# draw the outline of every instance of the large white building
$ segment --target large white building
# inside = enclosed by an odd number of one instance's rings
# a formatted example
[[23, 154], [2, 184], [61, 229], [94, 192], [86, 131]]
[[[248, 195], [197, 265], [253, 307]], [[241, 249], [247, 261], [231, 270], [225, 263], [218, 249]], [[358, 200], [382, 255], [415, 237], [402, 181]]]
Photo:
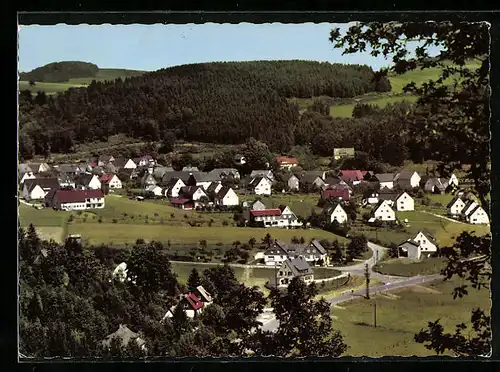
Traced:
[[256, 224], [263, 224], [264, 227], [301, 227], [303, 222], [299, 222], [297, 217], [291, 210], [288, 206], [280, 206], [279, 208], [273, 209], [254, 210], [250, 210], [250, 219], [251, 223]]
[[52, 197], [51, 203], [54, 209], [63, 210], [75, 210], [96, 209], [100, 209], [104, 208], [105, 204], [104, 192], [101, 190], [57, 190]]
[[395, 221], [396, 219], [395, 212], [392, 208], [389, 201], [385, 200], [383, 200], [375, 207], [372, 213], [374, 218], [378, 220], [385, 221]]

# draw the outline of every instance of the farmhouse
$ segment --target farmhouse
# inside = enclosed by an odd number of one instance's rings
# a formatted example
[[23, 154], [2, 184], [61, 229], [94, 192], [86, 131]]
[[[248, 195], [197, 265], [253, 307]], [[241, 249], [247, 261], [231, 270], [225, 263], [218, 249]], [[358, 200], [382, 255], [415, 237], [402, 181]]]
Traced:
[[478, 205], [468, 213], [466, 216], [466, 221], [472, 224], [488, 224], [489, 222], [489, 218], [487, 214], [481, 206]]
[[208, 200], [208, 197], [203, 188], [199, 186], [186, 186], [181, 188], [179, 195], [190, 200], [197, 201], [201, 200], [203, 198], [207, 198]]
[[298, 161], [295, 157], [289, 157], [277, 156], [276, 159], [276, 161], [281, 169], [286, 169], [290, 170], [293, 167], [299, 166]]
[[248, 202], [243, 206], [247, 206], [250, 210], [263, 210], [267, 208], [265, 205], [261, 200], [258, 199], [252, 202]]
[[174, 316], [174, 312], [179, 305], [184, 311], [187, 317], [193, 319], [197, 317], [197, 315], [203, 312], [204, 308], [209, 305], [213, 302], [212, 296], [201, 286], [198, 286], [187, 293], [179, 296], [178, 303], [170, 308], [165, 315], [162, 320], [163, 321]]
[[365, 192], [363, 196], [364, 196], [364, 202], [370, 204], [378, 204], [379, 200], [379, 192], [370, 190], [369, 190]]
[[381, 200], [377, 206], [373, 209], [372, 214], [373, 217], [378, 220], [385, 221], [395, 221], [396, 219], [395, 213], [390, 204], [387, 200]]
[[183, 197], [176, 197], [178, 198], [173, 198], [171, 201], [172, 206], [176, 208], [179, 208], [185, 210], [190, 210], [194, 209], [194, 201]]
[[320, 193], [322, 199], [326, 200], [331, 199], [333, 199], [343, 201], [349, 201], [350, 199], [350, 194], [348, 189], [343, 187], [330, 186], [322, 189]]
[[105, 174], [101, 176], [100, 181], [102, 186], [107, 185], [105, 186], [111, 189], [121, 189], [122, 187], [122, 183], [118, 176], [114, 174]]
[[393, 189], [394, 185], [394, 181], [395, 175], [392, 173], [382, 173], [380, 174], [375, 174], [375, 178], [377, 179], [380, 184], [380, 188], [383, 189], [381, 188]]
[[252, 179], [256, 178], [260, 176], [263, 177], [267, 177], [270, 181], [274, 180], [274, 175], [272, 171], [273, 170], [253, 170], [250, 175], [250, 179]]
[[403, 189], [410, 189], [414, 188], [419, 187], [421, 178], [416, 171], [403, 171], [399, 173], [394, 177], [394, 183], [398, 186]]
[[79, 189], [92, 189], [94, 190], [101, 189], [101, 183], [98, 176], [94, 174], [95, 175], [85, 174], [81, 174], [75, 178], [75, 187]]
[[165, 192], [165, 196], [168, 197], [177, 198], [181, 189], [187, 185], [179, 178], [172, 178], [166, 185]]
[[311, 173], [305, 172], [303, 173], [298, 175], [299, 177], [301, 186], [306, 187], [308, 191], [313, 188], [319, 189], [324, 186], [325, 186], [325, 181], [316, 173]]
[[279, 208], [275, 209], [250, 210], [250, 221], [251, 225], [255, 226], [272, 227], [298, 227], [302, 226], [302, 222], [299, 222], [297, 217], [291, 210], [288, 206], [280, 206]]
[[235, 206], [239, 205], [239, 199], [237, 195], [232, 188], [225, 186], [224, 186], [220, 188], [215, 197], [215, 203], [216, 205], [227, 206]]
[[399, 195], [396, 191], [386, 188], [379, 190], [378, 195], [379, 202], [383, 200], [387, 201], [391, 207], [393, 206], [395, 202]]
[[447, 213], [452, 216], [459, 216], [465, 206], [465, 203], [460, 196], [457, 195], [448, 203], [446, 207], [447, 209]]
[[249, 183], [249, 188], [251, 188], [255, 194], [260, 195], [271, 195], [271, 193], [272, 181], [266, 177], [264, 176], [259, 176], [255, 178]]
[[[293, 278], [297, 277], [303, 280], [307, 284], [313, 282], [314, 278], [313, 272], [311, 268], [305, 259], [301, 257], [297, 258], [291, 259], [286, 259], [277, 270], [276, 277], [278, 287], [287, 287]], [[271, 286], [277, 286], [273, 278], [270, 282]]]
[[293, 191], [298, 191], [300, 187], [300, 184], [299, 179], [296, 175], [292, 174], [287, 177], [285, 177], [285, 181], [287, 184], [288, 190]]
[[163, 191], [161, 187], [157, 185], [148, 185], [150, 186], [146, 186], [144, 190], [147, 192], [151, 192], [154, 196], [163, 196]]
[[414, 211], [414, 199], [406, 192], [402, 192], [396, 197], [395, 202], [396, 210], [399, 211]]
[[429, 232], [425, 231], [420, 231], [412, 240], [416, 242], [420, 245], [420, 249], [422, 253], [426, 254], [427, 256], [431, 253], [437, 252], [438, 249], [436, 240]]
[[211, 182], [209, 186], [206, 189], [205, 187], [205, 191], [210, 198], [211, 198], [215, 197], [215, 193], [216, 195], [221, 189], [223, 187], [222, 182], [218, 181], [219, 182]]
[[362, 182], [364, 178], [363, 173], [359, 170], [341, 170], [339, 173], [339, 178], [348, 184], [356, 185]]
[[132, 159], [127, 158], [123, 157], [118, 157], [120, 158], [115, 158], [115, 160], [113, 162], [114, 166], [118, 169], [116, 170], [125, 169], [133, 169], [137, 168], [137, 166]]
[[57, 190], [54, 194], [51, 203], [54, 209], [63, 210], [75, 210], [96, 209], [100, 209], [104, 208], [105, 204], [104, 194], [102, 190]]
[[264, 253], [264, 261], [267, 266], [272, 266], [280, 264], [288, 258], [292, 259], [302, 257], [307, 261], [315, 263], [319, 261], [322, 261], [324, 265], [329, 265], [329, 258], [327, 252], [318, 240], [315, 239], [310, 242], [302, 244], [287, 244], [276, 239]]
[[29, 179], [24, 182], [23, 190], [22, 194], [23, 198], [27, 201], [34, 200], [39, 200], [44, 199], [47, 194], [52, 190], [56, 190], [60, 188], [60, 186], [57, 178], [37, 178], [33, 179]]
[[32, 172], [36, 174], [41, 173], [47, 172], [50, 170], [50, 166], [46, 163], [27, 163], [29, 164], [25, 164], [30, 168]]
[[22, 186], [27, 179], [35, 179], [36, 177], [33, 172], [29, 171], [24, 173], [20, 172], [19, 174], [20, 178], [20, 186]]
[[335, 203], [335, 205], [329, 206], [325, 208], [323, 212], [327, 219], [327, 223], [332, 223], [336, 221], [340, 224], [347, 222], [348, 218], [347, 214], [340, 204], [341, 203]]
[[235, 179], [240, 179], [240, 174], [237, 169], [233, 168], [216, 168], [209, 172], [208, 173], [219, 179], [223, 179], [227, 177], [231, 177]]
[[339, 160], [345, 158], [343, 159], [354, 158], [355, 156], [355, 149], [353, 148], [334, 148], [334, 160]]
[[150, 186], [156, 186], [157, 184], [156, 180], [152, 174], [146, 173], [145, 173], [141, 179], [140, 183], [142, 188], [144, 188], [144, 189]]

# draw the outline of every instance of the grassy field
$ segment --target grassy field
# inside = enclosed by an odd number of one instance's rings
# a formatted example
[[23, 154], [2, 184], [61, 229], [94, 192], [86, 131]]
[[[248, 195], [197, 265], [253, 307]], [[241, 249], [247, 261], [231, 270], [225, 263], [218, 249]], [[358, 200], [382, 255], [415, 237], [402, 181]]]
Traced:
[[[310, 216], [313, 209], [317, 213], [321, 212], [322, 208], [316, 206], [319, 199], [319, 193], [313, 193], [311, 194], [274, 194], [270, 196], [259, 196], [262, 202], [269, 208], [277, 208], [281, 204], [289, 206], [292, 211], [297, 215], [306, 218]], [[257, 195], [240, 195], [240, 201], [252, 201], [256, 199]]]
[[127, 77], [137, 76], [142, 75], [145, 71], [130, 70], [122, 69], [100, 69], [95, 77], [85, 77], [69, 79], [67, 82], [58, 83], [44, 82], [36, 82], [34, 86], [30, 86], [29, 81], [19, 81], [19, 90], [29, 90], [33, 93], [37, 93], [39, 91], [43, 91], [47, 94], [53, 94], [63, 92], [71, 88], [85, 87], [93, 81], [91, 80], [102, 81], [112, 81], [118, 78], [124, 79]]
[[400, 102], [404, 100], [411, 102], [415, 102], [418, 98], [417, 96], [407, 95], [395, 95], [393, 96], [389, 95], [377, 97], [371, 94], [365, 97], [361, 96], [351, 103], [338, 105], [332, 105], [330, 108], [330, 115], [333, 117], [345, 117], [347, 118], [352, 117], [352, 113], [354, 108], [357, 103], [363, 103], [368, 104], [375, 105], [382, 108], [389, 104]]
[[[435, 354], [414, 341], [414, 335], [427, 326], [427, 322], [436, 320], [440, 318], [446, 332], [454, 332], [456, 324], [462, 323], [470, 324], [470, 317], [472, 309], [479, 307], [490, 310], [491, 304], [488, 291], [483, 290], [479, 291], [471, 290], [469, 295], [461, 299], [453, 300], [451, 293], [453, 288], [462, 282], [456, 280], [449, 282], [436, 282], [422, 286], [415, 286], [397, 291], [393, 291], [386, 295], [381, 294], [370, 300], [362, 299], [355, 300], [332, 308], [332, 313], [334, 317], [334, 328], [341, 331], [349, 348], [345, 355], [378, 357], [383, 356], [429, 356]], [[376, 300], [377, 306], [377, 328], [373, 327], [373, 305]]]
[[419, 275], [425, 275], [438, 274], [446, 265], [447, 260], [443, 258], [430, 258], [417, 262], [411, 262], [404, 258], [397, 259], [397, 258], [381, 262], [375, 266], [374, 270], [382, 274], [409, 277]]

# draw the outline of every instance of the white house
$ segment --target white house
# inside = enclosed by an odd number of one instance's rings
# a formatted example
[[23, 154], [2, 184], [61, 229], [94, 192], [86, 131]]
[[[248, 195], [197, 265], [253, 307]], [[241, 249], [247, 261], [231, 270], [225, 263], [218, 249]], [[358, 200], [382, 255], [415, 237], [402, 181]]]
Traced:
[[481, 206], [477, 205], [476, 206], [466, 217], [467, 222], [471, 223], [472, 224], [488, 224], [489, 222], [489, 218], [487, 214]]
[[[412, 239], [420, 245], [420, 249], [421, 253], [428, 254], [435, 252], [437, 252], [438, 249], [436, 241], [434, 237], [427, 232], [423, 231], [421, 231]], [[420, 255], [419, 257], [416, 258], [420, 258]]]
[[251, 223], [259, 225], [263, 225], [265, 227], [298, 227], [302, 226], [302, 223], [298, 221], [298, 219], [295, 214], [291, 211], [289, 207], [285, 206], [280, 206], [280, 208], [274, 209], [250, 210], [250, 219]]
[[472, 199], [468, 200], [467, 200], [464, 207], [461, 212], [461, 214], [463, 214], [467, 219], [467, 217], [479, 204], [474, 200], [470, 200]]
[[45, 197], [50, 191], [59, 189], [59, 182], [57, 178], [37, 178], [33, 179], [29, 179], [24, 182], [22, 194], [23, 198], [27, 201], [44, 199]]
[[121, 189], [122, 187], [122, 183], [121, 181], [116, 174], [105, 174], [101, 176], [100, 181], [101, 185], [106, 185], [111, 189]]
[[259, 176], [259, 177], [254, 178], [250, 183], [250, 187], [253, 188], [254, 193], [258, 195], [271, 195], [272, 182], [266, 177]]
[[277, 283], [274, 283], [279, 287], [287, 287], [293, 278], [298, 277], [302, 279], [306, 284], [308, 284], [314, 281], [314, 274], [312, 269], [307, 262], [303, 257], [298, 257], [300, 258], [288, 259], [281, 263], [281, 267], [277, 271], [276, 280], [277, 278]]
[[407, 192], [403, 192], [396, 198], [395, 203], [397, 212], [398, 211], [414, 211], [414, 200]]
[[459, 183], [459, 181], [455, 174], [452, 173], [450, 177], [448, 178], [447, 179], [447, 183], [448, 185], [452, 185], [452, 184], [458, 187]]
[[315, 239], [308, 243], [298, 244], [287, 244], [278, 240], [274, 240], [268, 249], [263, 254], [264, 261], [267, 266], [272, 266], [279, 265], [287, 259], [304, 258], [307, 262], [314, 263], [318, 261], [323, 261], [323, 264], [328, 266], [330, 262], [329, 260], [328, 253], [318, 240]]
[[399, 173], [394, 177], [394, 183], [400, 187], [404, 189], [409, 189], [419, 187], [421, 179], [421, 178], [417, 172], [413, 171], [403, 171]]
[[340, 224], [346, 222], [348, 218], [347, 214], [340, 204], [341, 203], [339, 203], [334, 206], [328, 208], [325, 212], [327, 214], [329, 223], [334, 223], [332, 222], [336, 221]]
[[88, 174], [84, 174], [79, 176], [78, 176], [75, 182], [76, 187], [82, 189], [89, 189], [96, 190], [101, 189], [101, 183], [98, 176], [94, 174], [95, 175]]
[[168, 197], [177, 198], [179, 195], [180, 190], [184, 187], [186, 187], [186, 184], [179, 178], [175, 178], [171, 180], [170, 180], [165, 190], [165, 196]]
[[288, 189], [292, 191], [298, 191], [300, 186], [300, 183], [298, 177], [292, 174], [288, 179], [287, 182]]
[[103, 190], [57, 190], [53, 196], [52, 204], [55, 209], [62, 210], [74, 210], [97, 209], [102, 209], [105, 205], [105, 200]]
[[204, 197], [208, 199], [208, 197], [203, 188], [198, 186], [188, 186], [181, 188], [181, 189], [179, 194], [185, 198], [189, 199], [190, 200], [197, 201]]
[[217, 193], [215, 199], [215, 204], [217, 205], [228, 206], [234, 206], [239, 205], [239, 199], [237, 195], [232, 188], [225, 186], [224, 185]]
[[375, 207], [372, 213], [373, 217], [379, 220], [384, 221], [395, 221], [396, 219], [395, 212], [392, 208], [390, 204], [387, 200], [383, 200]]
[[380, 185], [380, 189], [386, 188], [389, 189], [393, 189], [394, 185], [394, 179], [395, 175], [391, 173], [383, 173], [381, 174], [375, 174], [375, 178], [379, 181]]
[[20, 181], [20, 185], [22, 186], [24, 184], [25, 180], [30, 179], [34, 179], [37, 177], [32, 173], [34, 172], [28, 172], [24, 173], [21, 173], [20, 176], [21, 176]]
[[161, 187], [156, 185], [150, 185], [145, 187], [145, 191], [151, 192], [156, 196], [163, 196], [163, 191]]
[[449, 215], [456, 216], [460, 215], [465, 206], [465, 203], [460, 196], [456, 196], [447, 204], [446, 208]]

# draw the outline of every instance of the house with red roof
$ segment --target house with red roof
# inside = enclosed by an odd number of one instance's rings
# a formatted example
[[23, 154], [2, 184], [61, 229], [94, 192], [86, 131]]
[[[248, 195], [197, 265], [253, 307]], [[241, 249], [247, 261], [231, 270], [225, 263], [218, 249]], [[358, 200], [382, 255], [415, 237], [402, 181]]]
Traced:
[[172, 207], [181, 209], [186, 210], [193, 210], [195, 207], [195, 202], [191, 199], [186, 198], [182, 197], [172, 198], [171, 201]]
[[364, 176], [362, 172], [359, 170], [341, 170], [339, 173], [339, 178], [345, 182], [349, 184], [356, 185], [360, 183], [364, 180]]
[[114, 174], [106, 173], [108, 174], [103, 174], [100, 179], [101, 185], [101, 187], [104, 186], [110, 189], [121, 189], [122, 187], [122, 183], [118, 176]]
[[104, 208], [105, 204], [104, 192], [101, 190], [78, 190], [57, 190], [51, 196], [51, 200], [46, 200], [47, 203], [52, 205], [53, 208], [59, 210], [75, 210], [98, 209]]
[[281, 169], [286, 169], [290, 170], [293, 167], [297, 167], [299, 164], [297, 159], [293, 157], [288, 157], [278, 156], [277, 155], [276, 160]]
[[350, 199], [350, 193], [348, 188], [342, 187], [337, 187], [333, 186], [331, 187], [326, 187], [321, 190], [320, 194], [322, 199], [326, 200], [331, 199], [348, 202]]
[[191, 289], [189, 293], [182, 294], [178, 297], [178, 301], [176, 305], [172, 306], [167, 312], [163, 318], [162, 321], [168, 318], [173, 318], [176, 307], [181, 307], [184, 311], [187, 317], [192, 319], [196, 317], [198, 314], [202, 313], [205, 308], [213, 302], [212, 296], [201, 286]]
[[250, 221], [251, 226], [260, 227], [274, 227], [297, 228], [302, 226], [302, 222], [299, 222], [297, 217], [289, 207], [281, 205], [279, 208], [271, 209], [251, 210], [249, 211]]

